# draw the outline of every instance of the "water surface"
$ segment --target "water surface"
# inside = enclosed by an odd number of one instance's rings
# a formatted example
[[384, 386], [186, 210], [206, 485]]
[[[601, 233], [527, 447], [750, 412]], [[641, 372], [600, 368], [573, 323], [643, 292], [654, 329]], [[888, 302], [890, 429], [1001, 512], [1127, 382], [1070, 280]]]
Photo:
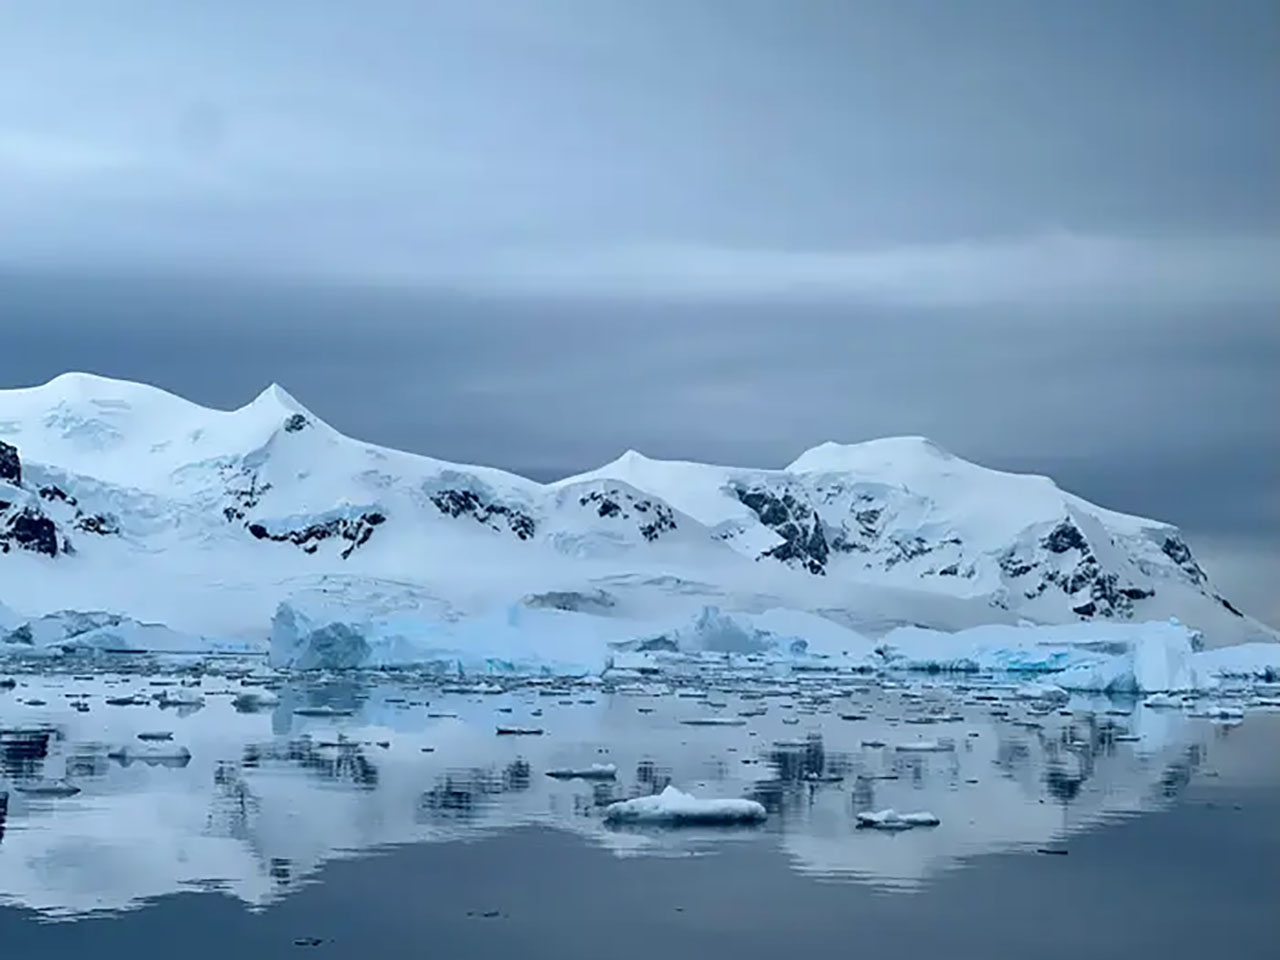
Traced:
[[[1129, 954], [1273, 956], [1278, 945], [1274, 903], [1280, 901], [1280, 715], [1257, 708], [1229, 726], [1131, 702], [1078, 699], [1054, 706], [1016, 698], [1009, 687], [817, 677], [638, 685], [616, 690], [558, 684], [482, 694], [424, 679], [289, 681], [276, 689], [280, 705], [254, 713], [235, 709], [233, 696], [258, 689], [256, 677], [125, 675], [91, 679], [62, 675], [20, 677], [17, 689], [0, 694], [0, 762], [10, 795], [0, 848], [0, 939], [13, 956], [148, 955], [180, 946], [185, 956], [395, 955], [538, 956], [774, 956], [800, 948], [946, 952], [950, 956]], [[605, 827], [603, 805], [660, 789], [668, 782], [702, 796], [755, 797], [771, 816], [757, 829], [678, 831]], [[893, 835], [856, 829], [855, 812], [886, 807], [935, 812], [942, 824]], [[547, 769], [615, 764], [613, 781], [555, 780]], [[68, 781], [81, 793], [53, 799], [21, 791], [48, 780]], [[542, 729], [538, 736], [498, 736], [498, 725]], [[682, 721], [710, 717], [741, 721], [733, 726], [688, 726]], [[938, 741], [938, 752], [899, 751], [923, 740]], [[170, 741], [140, 741], [139, 733], [172, 733]], [[199, 696], [202, 705], [157, 706]], [[108, 705], [130, 695], [144, 705]]]

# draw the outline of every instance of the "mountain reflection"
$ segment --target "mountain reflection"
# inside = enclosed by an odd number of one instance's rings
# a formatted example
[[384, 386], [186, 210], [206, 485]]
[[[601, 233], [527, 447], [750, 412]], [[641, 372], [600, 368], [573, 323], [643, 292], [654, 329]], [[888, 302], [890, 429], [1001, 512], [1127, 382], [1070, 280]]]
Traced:
[[[191, 678], [183, 686], [205, 706], [186, 712], [126, 701], [146, 678], [26, 677], [27, 702], [0, 698], [0, 898], [58, 917], [128, 907], [173, 891], [216, 889], [260, 905], [315, 877], [326, 860], [363, 855], [389, 844], [475, 838], [532, 823], [574, 831], [626, 856], [719, 844], [735, 834], [605, 829], [601, 810], [612, 801], [658, 793], [670, 784], [699, 796], [755, 798], [770, 816], [749, 842], [777, 844], [799, 872], [908, 891], [969, 858], [999, 851], [1036, 849], [1089, 827], [1173, 802], [1201, 772], [1248, 774], [1250, 750], [1225, 726], [1122, 702], [1076, 700], [1060, 708], [1026, 702], [998, 684], [882, 683], [871, 677], [747, 678], [715, 675], [624, 686], [520, 683], [444, 687], [430, 677], [356, 677], [315, 683], [247, 674]], [[886, 808], [932, 811], [940, 826], [890, 836], [857, 829], [855, 813]], [[59, 883], [39, 866], [52, 858], [76, 864], [77, 884]], [[273, 690], [262, 709], [242, 710], [245, 689]], [[578, 779], [563, 772], [610, 764], [607, 777]], [[1275, 733], [1276, 715], [1249, 714], [1247, 723]], [[540, 736], [496, 736], [499, 726], [543, 730]], [[689, 726], [684, 720], [741, 717], [742, 722]]]

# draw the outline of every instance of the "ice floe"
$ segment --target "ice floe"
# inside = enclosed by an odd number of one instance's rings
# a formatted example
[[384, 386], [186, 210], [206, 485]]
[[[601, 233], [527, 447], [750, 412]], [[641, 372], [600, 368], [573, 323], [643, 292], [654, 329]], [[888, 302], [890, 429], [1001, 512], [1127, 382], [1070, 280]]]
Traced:
[[759, 823], [767, 818], [765, 806], [756, 801], [743, 799], [703, 799], [683, 792], [668, 785], [660, 794], [616, 802], [606, 807], [604, 815], [606, 822], [617, 824], [650, 824], [676, 826]]

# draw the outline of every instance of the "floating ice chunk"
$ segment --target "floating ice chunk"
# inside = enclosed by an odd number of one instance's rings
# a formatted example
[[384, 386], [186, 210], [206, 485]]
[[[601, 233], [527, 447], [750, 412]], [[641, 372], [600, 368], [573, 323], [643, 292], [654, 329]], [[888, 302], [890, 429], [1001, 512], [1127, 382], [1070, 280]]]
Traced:
[[245, 691], [236, 695], [232, 702], [233, 708], [242, 713], [250, 713], [273, 707], [279, 704], [279, 698], [274, 694], [263, 691]]
[[356, 712], [352, 709], [344, 709], [325, 706], [319, 706], [317, 707], [302, 707], [293, 709], [293, 713], [298, 716], [318, 718], [351, 717]]
[[193, 690], [178, 688], [163, 691], [156, 699], [156, 704], [161, 707], [198, 707], [203, 706], [205, 702], [204, 698]]
[[767, 814], [763, 805], [755, 801], [743, 799], [702, 799], [682, 792], [672, 786], [667, 786], [661, 794], [613, 803], [605, 808], [605, 822], [620, 824], [650, 824], [674, 826], [759, 823], [766, 819]]
[[1185, 700], [1181, 697], [1165, 693], [1156, 693], [1146, 698], [1143, 702], [1143, 706], [1149, 708], [1180, 708], [1185, 705]]
[[1019, 687], [1015, 692], [1015, 696], [1020, 699], [1037, 700], [1058, 704], [1067, 702], [1070, 698], [1070, 694], [1060, 686], [1043, 681], [1033, 681]]
[[64, 780], [43, 780], [17, 785], [15, 789], [20, 793], [27, 795], [40, 797], [63, 798], [73, 796], [81, 792], [80, 788]]
[[1207, 704], [1197, 708], [1190, 712], [1190, 717], [1228, 721], [1243, 720], [1245, 712], [1240, 708], [1225, 704]]
[[891, 809], [874, 812], [863, 812], [856, 814], [857, 827], [893, 831], [909, 829], [922, 826], [935, 826], [940, 824], [940, 819], [935, 815], [926, 811], [912, 813], [900, 814]]
[[546, 771], [546, 776], [559, 779], [613, 780], [616, 776], [617, 767], [613, 764], [594, 764], [584, 768], [554, 768]]
[[107, 756], [126, 766], [134, 762], [139, 762], [154, 766], [184, 767], [191, 761], [191, 752], [185, 747], [144, 747], [140, 749], [125, 746], [108, 752]]
[[895, 749], [900, 752], [950, 752], [955, 750], [955, 744], [949, 741], [922, 740], [895, 745]]

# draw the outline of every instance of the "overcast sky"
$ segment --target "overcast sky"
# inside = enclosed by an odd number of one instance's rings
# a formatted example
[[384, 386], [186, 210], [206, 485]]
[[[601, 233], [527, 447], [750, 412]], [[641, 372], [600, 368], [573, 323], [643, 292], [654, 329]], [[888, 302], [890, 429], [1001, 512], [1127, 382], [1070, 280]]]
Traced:
[[1183, 524], [1230, 597], [1280, 624], [1280, 6], [1271, 0], [1036, 3], [831, 0], [533, 0], [233, 2], [0, 0], [0, 386], [36, 383], [69, 368], [146, 380], [207, 403], [235, 407], [275, 379], [340, 429], [369, 440], [548, 477], [595, 465], [631, 446], [658, 455], [780, 466], [815, 441], [917, 432], [989, 465], [1048, 472], [1089, 499]]

